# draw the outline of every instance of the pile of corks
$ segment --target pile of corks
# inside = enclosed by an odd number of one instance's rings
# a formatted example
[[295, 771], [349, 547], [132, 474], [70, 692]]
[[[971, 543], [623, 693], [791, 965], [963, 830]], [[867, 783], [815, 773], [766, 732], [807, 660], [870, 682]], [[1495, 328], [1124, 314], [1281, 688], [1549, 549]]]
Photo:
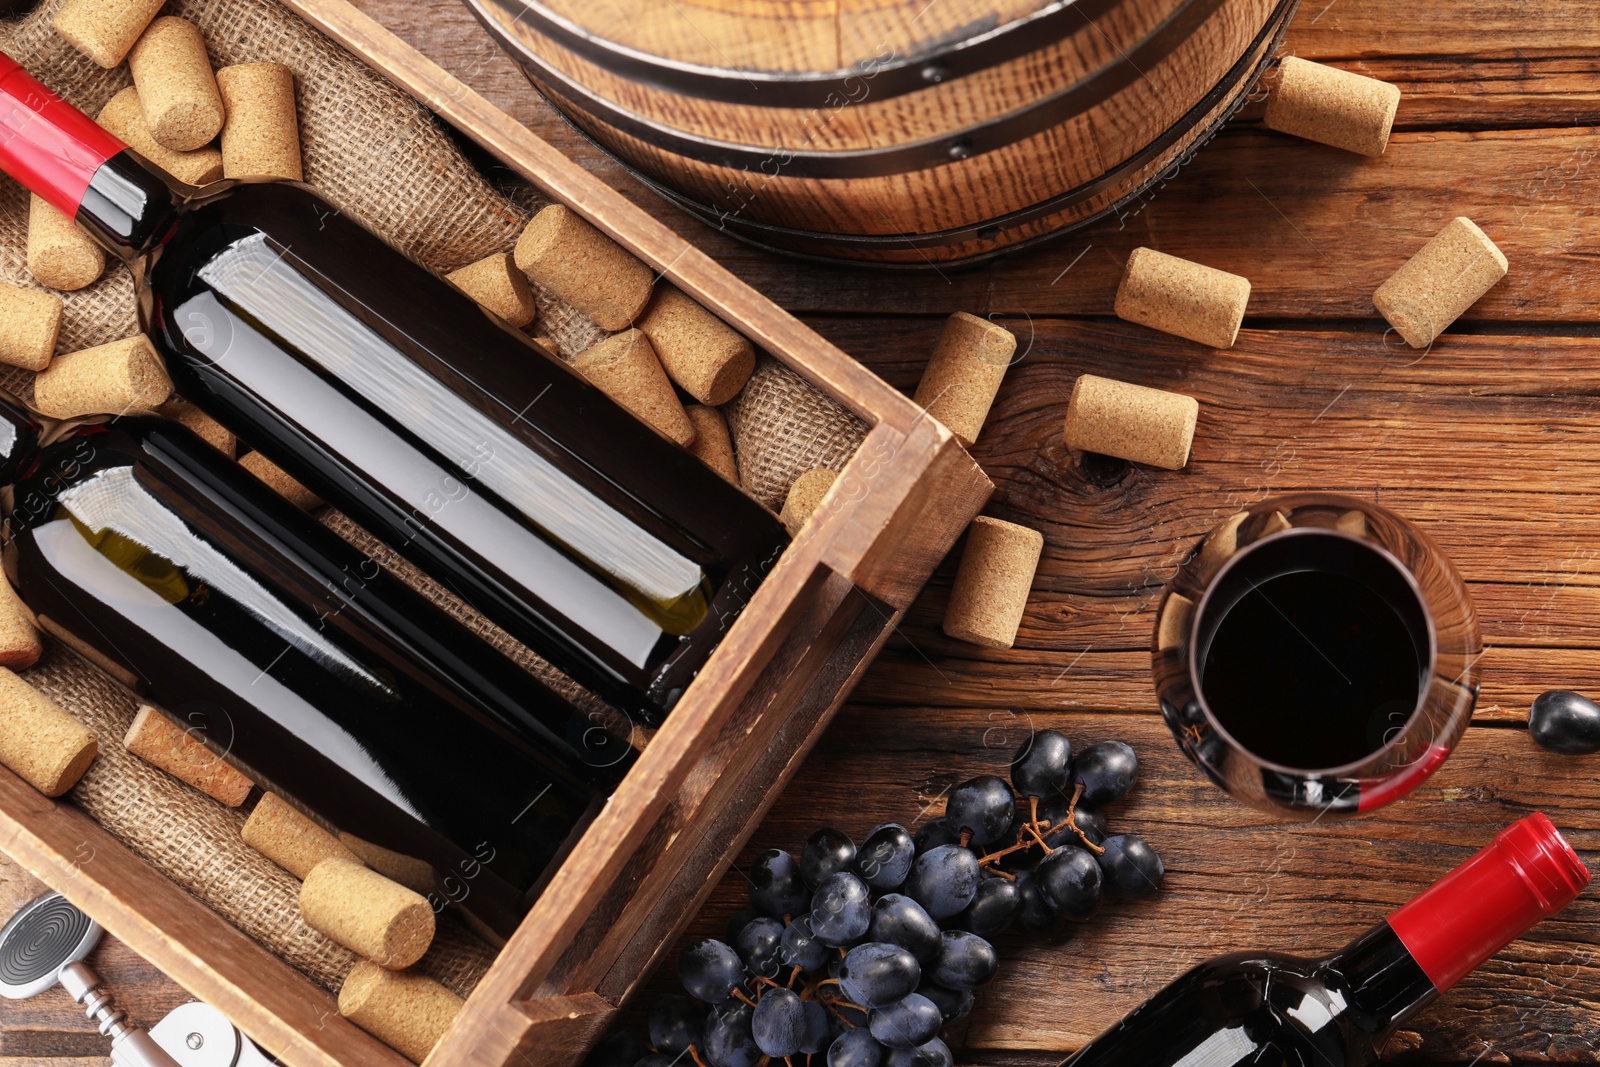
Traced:
[[[1374, 292], [1373, 304], [1409, 346], [1426, 348], [1508, 272], [1507, 260], [1472, 220], [1460, 216], [1447, 225]], [[1187, 465], [1198, 418], [1198, 401], [1180, 394], [1086, 374], [1078, 377], [1067, 404], [1064, 433], [1066, 446], [1174, 471]], [[1222, 350], [1233, 347], [1252, 289], [1248, 279], [1141, 246], [1129, 255], [1114, 302], [1115, 315], [1123, 319]], [[1262, 121], [1272, 129], [1370, 157], [1385, 152], [1401, 95], [1397, 86], [1291, 56], [1282, 61]], [[1043, 546], [1040, 532], [984, 515], [971, 527], [943, 624], [948, 636], [989, 648], [1004, 649], [1014, 645]], [[914, 399], [969, 445], [978, 437], [1016, 341], [999, 326], [968, 315], [956, 315], [947, 325]]]

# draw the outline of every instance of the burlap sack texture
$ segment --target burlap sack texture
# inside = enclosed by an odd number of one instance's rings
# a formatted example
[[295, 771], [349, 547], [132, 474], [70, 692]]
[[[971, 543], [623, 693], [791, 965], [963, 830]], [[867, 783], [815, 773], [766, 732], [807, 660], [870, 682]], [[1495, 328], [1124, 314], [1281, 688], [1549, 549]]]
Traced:
[[[245, 844], [240, 836], [246, 813], [225, 807], [126, 751], [121, 742], [139, 706], [129, 693], [66, 648], [53, 643], [42, 660], [23, 677], [95, 732], [100, 754], [69, 796], [106, 830], [242, 930], [319, 984], [336, 991], [358, 957], [304, 924], [298, 907], [299, 881]], [[492, 962], [493, 951], [454, 922], [441, 922], [434, 946], [416, 968], [466, 997]], [[91, 865], [96, 857], [87, 852], [79, 861]]]
[[[465, 160], [427, 112], [402, 92], [272, 0], [174, 0], [166, 10], [200, 26], [216, 66], [268, 60], [286, 63], [296, 73], [306, 177], [324, 196], [425, 265], [441, 274], [513, 245], [528, 217], [543, 201], [528, 189], [511, 196], [494, 188]], [[352, 954], [304, 925], [298, 909], [298, 882], [244, 844], [238, 835], [244, 817], [126, 753], [121, 742], [136, 708], [128, 693], [70, 651], [54, 647], [27, 678], [96, 731], [102, 755], [70, 796], [113, 835], [254, 939], [328, 989], [337, 989], [354, 961]], [[798, 474], [819, 467], [838, 468], [858, 447], [867, 427], [780, 363], [764, 357], [749, 389], [726, 408], [748, 491], [776, 511]], [[43, 0], [28, 17], [0, 25], [0, 47], [77, 107], [93, 114], [131, 81], [125, 67], [106, 72], [57, 37], [49, 24], [64, 0]], [[113, 263], [100, 283], [67, 295], [60, 352], [122, 339], [138, 330], [133, 278], [126, 267]], [[604, 705], [400, 560], [348, 519], [329, 509], [322, 521], [416, 585], [448, 611], [578, 703], [601, 709]], [[465, 997], [493, 958], [491, 950], [448, 921], [420, 969]], [[15, 181], [0, 178], [0, 281], [35, 286], [25, 264], [28, 194]], [[569, 359], [606, 335], [578, 311], [540, 291], [541, 332]], [[0, 366], [0, 385], [26, 399], [32, 397], [32, 374]]]

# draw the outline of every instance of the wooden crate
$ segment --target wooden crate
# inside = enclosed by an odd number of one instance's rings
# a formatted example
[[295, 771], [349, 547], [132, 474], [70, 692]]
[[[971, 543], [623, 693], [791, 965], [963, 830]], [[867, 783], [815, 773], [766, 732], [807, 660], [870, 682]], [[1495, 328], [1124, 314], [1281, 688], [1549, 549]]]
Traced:
[[[775, 567], [708, 664], [505, 948], [428, 1065], [570, 1064], [577, 1061], [687, 923], [940, 561], [993, 490], [989, 481], [947, 430], [896, 391], [344, 0], [286, 0], [287, 5], [378, 69], [557, 201], [568, 204], [781, 361], [861, 417], [872, 428], [825, 506]], [[71, 804], [51, 802], [0, 768], [0, 846], [196, 996], [223, 1011], [267, 1051], [294, 1067], [404, 1063], [404, 1059], [338, 1016], [334, 998], [244, 936], [133, 854]]]

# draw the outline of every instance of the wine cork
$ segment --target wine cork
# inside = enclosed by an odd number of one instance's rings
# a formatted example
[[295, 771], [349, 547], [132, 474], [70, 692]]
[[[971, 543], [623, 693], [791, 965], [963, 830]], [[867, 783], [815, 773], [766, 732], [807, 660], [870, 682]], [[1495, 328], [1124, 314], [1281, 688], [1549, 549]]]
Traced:
[[1090, 375], [1081, 375], [1073, 387], [1065, 419], [1064, 436], [1067, 446], [1168, 469], [1181, 469], [1187, 463], [1198, 417], [1198, 402], [1191, 397]]
[[296, 507], [309, 512], [321, 507], [323, 503], [320, 497], [258, 452], [251, 452], [239, 460], [239, 464]]
[[536, 303], [526, 276], [517, 269], [510, 255], [502, 253], [490, 256], [448, 274], [446, 278], [483, 307], [519, 329], [532, 325], [537, 317]]
[[181, 401], [164, 404], [158, 410], [159, 414], [181, 424], [200, 437], [208, 444], [230, 458], [236, 456], [237, 440], [234, 434], [193, 404]]
[[299, 879], [304, 880], [317, 865], [327, 859], [339, 859], [352, 863], [359, 863], [357, 857], [331, 834], [298, 810], [272, 793], [266, 793], [257, 804], [241, 831], [242, 839], [250, 846]]
[[126, 750], [229, 807], [240, 807], [248, 797], [253, 786], [251, 780], [225, 762], [198, 740], [172, 722], [154, 707], [142, 705], [124, 738]]
[[670, 378], [704, 405], [718, 405], [727, 402], [740, 392], [755, 368], [755, 350], [748, 340], [698, 303], [675, 288], [663, 284], [638, 323], [638, 327], [648, 337]]
[[156, 140], [145, 121], [143, 106], [137, 89], [129, 86], [112, 98], [101, 111], [97, 120], [102, 127], [127, 144], [146, 159], [180, 181], [197, 186], [205, 185], [223, 178], [222, 156], [219, 149], [208, 147], [193, 151], [174, 151]]
[[227, 115], [221, 134], [221, 150], [225, 177], [238, 179], [259, 178], [300, 181], [304, 179], [294, 77], [289, 68], [279, 63], [260, 62], [222, 68], [215, 75]]
[[649, 267], [564, 205], [551, 204], [534, 216], [521, 236], [514, 251], [516, 265], [532, 281], [573, 306], [607, 331], [620, 331], [633, 324], [651, 297], [653, 274]]
[[984, 319], [959, 311], [946, 321], [913, 399], [933, 417], [949, 428], [963, 445], [970, 448], [979, 437], [1016, 347], [1016, 337], [1006, 329]]
[[1505, 256], [1475, 223], [1464, 217], [1456, 217], [1376, 290], [1373, 304], [1410, 346], [1424, 349], [1504, 276], [1509, 267]]
[[172, 394], [173, 386], [160, 357], [148, 337], [141, 333], [131, 338], [59, 356], [34, 381], [34, 407], [50, 418], [69, 418], [91, 414], [117, 415], [154, 409]]
[[349, 849], [362, 862], [376, 871], [408, 888], [424, 894], [434, 889], [439, 881], [439, 875], [432, 865], [421, 859], [395, 852], [345, 832], [339, 832], [338, 841]]
[[1386, 82], [1295, 57], [1286, 57], [1280, 66], [1278, 81], [1268, 97], [1263, 122], [1270, 129], [1374, 158], [1384, 154], [1401, 97], [1399, 88]]
[[36, 372], [44, 370], [49, 364], [54, 353], [63, 316], [64, 302], [57, 293], [0, 283], [0, 362]]
[[360, 960], [346, 978], [337, 998], [340, 1014], [416, 1063], [423, 1062], [465, 1005], [465, 1001], [437, 982], [418, 974], [393, 972]]
[[59, 797], [73, 787], [88, 768], [97, 753], [97, 743], [92, 732], [7, 668], [0, 668], [0, 761], [46, 797]]
[[815, 469], [801, 474], [792, 484], [780, 514], [780, 519], [792, 537], [797, 535], [815, 513], [838, 477], [838, 472], [824, 469]]
[[0, 573], [0, 666], [12, 670], [24, 670], [34, 665], [42, 654], [42, 644], [33, 614], [20, 599], [4, 575]]
[[967, 540], [943, 623], [944, 632], [954, 638], [987, 648], [1006, 649], [1014, 646], [1044, 543], [1043, 534], [1028, 528], [986, 516], [978, 516], [968, 530]]
[[1130, 254], [1115, 298], [1114, 311], [1120, 318], [1216, 348], [1227, 349], [1234, 345], [1252, 289], [1248, 279], [1140, 246]]
[[173, 151], [186, 152], [198, 150], [211, 143], [222, 130], [225, 118], [224, 105], [200, 30], [191, 21], [166, 15], [154, 20], [130, 52], [127, 60], [143, 109], [146, 125], [157, 142]]
[[694, 441], [696, 432], [648, 339], [637, 329], [629, 329], [604, 340], [578, 355], [572, 364], [583, 376], [664, 436], [680, 445], [687, 446]]
[[702, 405], [690, 405], [685, 407], [685, 411], [695, 431], [695, 438], [689, 447], [691, 452], [728, 481], [736, 485], [741, 484], [730, 431], [725, 417], [716, 408]]
[[37, 195], [32, 195], [27, 240], [26, 263], [31, 274], [42, 284], [52, 289], [74, 291], [89, 287], [101, 277], [105, 269], [105, 253], [76, 223]]
[[164, 0], [67, 0], [55, 17], [53, 24], [55, 31], [72, 46], [102, 67], [109, 69], [118, 66], [125, 58], [163, 5]]
[[405, 969], [421, 958], [431, 945], [435, 931], [434, 909], [423, 896], [357, 862], [329, 858], [317, 864], [305, 878], [300, 891], [300, 909], [308, 925], [380, 966], [392, 970]]

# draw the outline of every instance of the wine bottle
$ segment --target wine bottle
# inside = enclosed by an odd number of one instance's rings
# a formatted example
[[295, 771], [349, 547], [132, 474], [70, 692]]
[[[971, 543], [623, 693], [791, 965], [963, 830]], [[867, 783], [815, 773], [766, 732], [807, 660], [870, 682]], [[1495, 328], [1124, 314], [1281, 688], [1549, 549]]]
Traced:
[[143, 266], [141, 312], [180, 392], [273, 461], [591, 690], [654, 722], [680, 697], [789, 541], [777, 518], [681, 448], [671, 444], [530, 340], [298, 183], [223, 183], [198, 190], [176, 183], [50, 92], [9, 59], [0, 56], [0, 167], [77, 221], [106, 247]]
[[1572, 902], [1591, 878], [1587, 869], [1543, 814], [1535, 813], [1502, 830], [1491, 844], [1341, 951], [1317, 961], [1261, 951], [1220, 956], [1191, 970], [1066, 1061], [1062, 1067], [1236, 1067], [1270, 1064], [1352, 1067], [1377, 1063], [1384, 1042], [1400, 1024], [1534, 925]]
[[632, 751], [480, 638], [179, 424], [146, 416], [45, 432], [19, 408], [0, 402], [0, 473], [15, 480], [7, 537], [15, 552], [19, 594], [47, 630], [65, 638], [145, 695], [176, 723], [256, 781], [371, 846], [404, 859], [441, 906], [453, 899], [501, 934], [513, 930], [544, 880], [627, 768]]

